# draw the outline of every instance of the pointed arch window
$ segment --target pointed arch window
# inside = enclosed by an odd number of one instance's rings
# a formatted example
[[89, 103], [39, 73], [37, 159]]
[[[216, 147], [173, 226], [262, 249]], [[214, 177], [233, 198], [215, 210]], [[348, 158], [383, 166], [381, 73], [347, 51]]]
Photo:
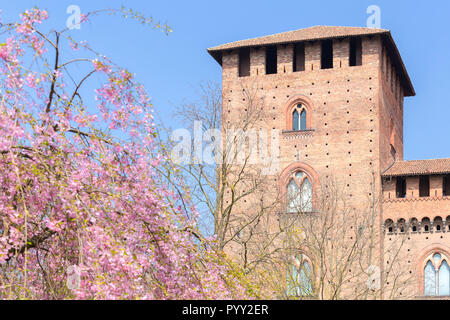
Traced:
[[291, 178], [287, 186], [287, 213], [295, 213], [312, 212], [312, 185], [307, 175], [303, 172], [296, 172]]
[[299, 104], [294, 108], [292, 116], [292, 130], [295, 131], [303, 131], [308, 130], [307, 123], [307, 112], [308, 112], [305, 106], [301, 104]]
[[293, 297], [303, 297], [312, 295], [312, 276], [313, 274], [311, 264], [308, 258], [302, 254], [292, 257], [292, 262], [289, 266], [287, 272], [287, 295]]
[[424, 269], [424, 296], [450, 296], [450, 268], [448, 263], [448, 259], [440, 253], [435, 253], [427, 258], [427, 262]]

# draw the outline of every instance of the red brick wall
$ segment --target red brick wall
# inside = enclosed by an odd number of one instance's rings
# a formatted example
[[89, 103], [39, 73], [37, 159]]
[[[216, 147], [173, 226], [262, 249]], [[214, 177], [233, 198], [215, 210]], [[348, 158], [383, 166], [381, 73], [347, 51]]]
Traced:
[[[286, 113], [288, 102], [299, 96], [310, 103], [310, 121], [312, 132], [281, 133], [280, 138], [280, 166], [278, 174], [296, 162], [311, 166], [325, 185], [327, 177], [334, 177], [347, 195], [347, 203], [356, 208], [367, 207], [368, 199], [372, 196], [382, 195], [384, 202], [377, 222], [381, 228], [383, 221], [389, 218], [396, 221], [400, 218], [408, 219], [414, 216], [420, 220], [424, 216], [432, 218], [439, 213], [445, 219], [450, 213], [450, 197], [442, 198], [442, 188], [434, 176], [430, 181], [430, 199], [418, 199], [418, 178], [409, 178], [407, 184], [407, 200], [395, 200], [395, 180], [385, 183], [383, 193], [380, 174], [392, 164], [391, 144], [395, 147], [397, 160], [403, 160], [403, 92], [399, 79], [386, 52], [382, 47], [382, 40], [376, 36], [362, 38], [362, 66], [349, 67], [349, 39], [333, 40], [333, 69], [320, 70], [320, 41], [305, 42], [305, 72], [292, 72], [293, 45], [278, 45], [278, 74], [265, 75], [265, 49], [261, 47], [250, 50], [251, 72], [249, 77], [238, 77], [238, 54], [236, 50], [223, 52], [223, 120], [229, 125], [239, 126], [240, 114], [247, 103], [242, 93], [243, 88], [251, 88], [263, 102], [263, 111], [255, 129], [273, 129], [288, 130]], [[448, 242], [450, 233], [410, 235], [402, 252], [406, 258], [404, 265], [406, 274], [411, 272], [420, 280], [420, 257], [424, 250], [434, 243]], [[390, 247], [394, 235], [385, 236], [380, 232], [380, 241], [378, 249], [380, 265], [385, 266], [384, 249]], [[419, 280], [408, 289], [416, 295], [420, 295]], [[278, 188], [277, 175], [273, 175], [274, 188]], [[372, 190], [373, 174], [375, 186]]]

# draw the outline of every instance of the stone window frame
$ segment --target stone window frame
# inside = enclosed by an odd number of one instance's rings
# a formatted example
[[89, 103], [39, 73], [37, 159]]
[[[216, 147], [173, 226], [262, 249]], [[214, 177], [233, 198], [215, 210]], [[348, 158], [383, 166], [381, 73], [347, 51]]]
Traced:
[[424, 291], [425, 267], [429, 260], [429, 257], [433, 257], [434, 255], [438, 253], [442, 256], [447, 258], [447, 262], [450, 266], [450, 247], [443, 244], [433, 244], [428, 246], [422, 250], [422, 254], [418, 255], [418, 260], [416, 264], [416, 271], [418, 276], [417, 279], [418, 283], [417, 284], [419, 295], [425, 296]]
[[312, 207], [313, 209], [311, 213], [315, 212], [315, 208], [317, 207], [317, 193], [320, 185], [319, 176], [315, 170], [309, 165], [305, 163], [301, 162], [295, 162], [290, 165], [284, 169], [280, 176], [278, 189], [279, 189], [282, 199], [281, 203], [282, 207], [282, 213], [287, 214], [292, 214], [287, 212], [287, 188], [289, 183], [291, 179], [295, 174], [299, 172], [303, 172], [307, 176], [310, 183], [312, 187]]
[[[308, 209], [304, 210], [303, 211], [304, 207], [301, 207], [297, 209], [294, 210], [299, 211], [301, 211], [305, 213], [309, 213], [312, 212], [313, 208], [312, 203], [312, 184], [310, 179], [307, 173], [303, 171], [299, 170], [300, 171], [295, 171], [290, 177], [288, 185], [286, 187], [286, 194], [288, 194], [288, 190], [291, 183], [293, 181], [297, 188], [297, 190], [300, 195], [300, 206], [307, 204], [303, 201], [304, 199], [302, 193], [304, 185], [305, 182], [308, 181], [310, 185], [311, 199], [307, 200], [307, 202], [311, 207]], [[289, 210], [287, 207], [292, 203], [288, 201], [286, 196], [286, 210], [289, 213], [296, 213]], [[303, 176], [300, 178], [296, 177], [301, 172]], [[298, 196], [297, 191], [295, 197], [297, 197]]]
[[[303, 95], [296, 95], [288, 100], [285, 106], [286, 125], [285, 127], [287, 132], [303, 132], [312, 130], [312, 122], [313, 102], [307, 97]], [[306, 130], [298, 130], [294, 131], [293, 126], [293, 114], [295, 110], [300, 103], [302, 106], [301, 110], [306, 110]], [[300, 118], [300, 112], [299, 115]]]

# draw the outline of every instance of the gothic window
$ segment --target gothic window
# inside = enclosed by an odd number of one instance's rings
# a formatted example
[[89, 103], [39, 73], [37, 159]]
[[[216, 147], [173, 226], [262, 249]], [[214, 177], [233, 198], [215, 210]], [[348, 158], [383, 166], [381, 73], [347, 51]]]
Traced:
[[405, 219], [401, 218], [403, 219], [399, 219], [397, 223], [397, 228], [400, 233], [405, 233], [406, 231], [406, 224]]
[[300, 254], [292, 258], [292, 261], [288, 268], [287, 273], [287, 295], [293, 297], [303, 297], [312, 295], [312, 268], [310, 263], [306, 256]]
[[297, 131], [303, 131], [308, 130], [307, 123], [307, 112], [306, 108], [302, 104], [298, 104], [294, 109], [292, 116], [292, 130]]
[[307, 175], [303, 172], [298, 172], [292, 176], [287, 186], [287, 213], [293, 213], [312, 212], [312, 185]]
[[450, 296], [450, 268], [448, 263], [448, 259], [440, 253], [435, 253], [428, 258], [424, 270], [424, 296]]

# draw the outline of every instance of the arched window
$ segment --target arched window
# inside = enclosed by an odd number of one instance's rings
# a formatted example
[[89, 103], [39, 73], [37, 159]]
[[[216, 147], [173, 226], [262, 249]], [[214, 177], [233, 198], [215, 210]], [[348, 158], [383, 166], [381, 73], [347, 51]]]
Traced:
[[443, 221], [441, 217], [438, 216], [437, 218], [436, 216], [433, 222], [433, 226], [436, 232], [441, 232], [442, 230], [443, 225]]
[[312, 185], [307, 175], [303, 172], [296, 172], [291, 178], [287, 186], [287, 193], [286, 191], [287, 199], [287, 213], [293, 213], [312, 212]]
[[394, 223], [391, 219], [387, 219], [385, 222], [385, 230], [389, 233], [393, 233], [394, 231]]
[[422, 232], [430, 232], [431, 230], [431, 226], [430, 219], [426, 217], [424, 219], [423, 217], [421, 224], [422, 228]]
[[292, 130], [297, 131], [304, 131], [308, 129], [307, 124], [307, 112], [306, 108], [302, 104], [298, 104], [294, 109], [292, 116]]
[[418, 229], [418, 220], [416, 218], [412, 218], [410, 221], [411, 230], [412, 232], [416, 232], [420, 231]]
[[312, 268], [310, 263], [306, 256], [300, 254], [295, 257], [292, 257], [292, 261], [288, 268], [287, 273], [287, 295], [297, 297], [312, 296]]
[[397, 228], [400, 233], [405, 233], [406, 231], [406, 224], [405, 219], [402, 218], [398, 220], [397, 224]]
[[424, 296], [450, 296], [450, 268], [448, 263], [448, 259], [440, 253], [435, 253], [427, 258], [427, 262], [424, 269]]

